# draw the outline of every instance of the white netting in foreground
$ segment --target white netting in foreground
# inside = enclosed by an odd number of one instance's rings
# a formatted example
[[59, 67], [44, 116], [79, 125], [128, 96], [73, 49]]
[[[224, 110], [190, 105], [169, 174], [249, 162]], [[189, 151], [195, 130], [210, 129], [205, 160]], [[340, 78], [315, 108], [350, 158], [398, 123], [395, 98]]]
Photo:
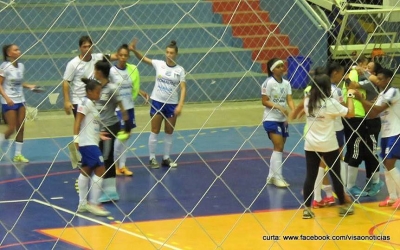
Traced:
[[[51, 194], [41, 189], [52, 170], [57, 167], [57, 157], [67, 146], [53, 139], [59, 150], [39, 186], [32, 185], [22, 170], [15, 166], [15, 170], [23, 177], [31, 192], [19, 217], [10, 225], [0, 221], [5, 235], [1, 238], [0, 245], [12, 237], [23, 247], [25, 239], [15, 228], [23, 227], [21, 219], [24, 215], [37, 216], [27, 207], [34, 202], [51, 207], [57, 215], [63, 230], [51, 247], [56, 249], [66, 230], [72, 227], [86, 247], [95, 248], [97, 242], [80, 230], [79, 218], [105, 225], [104, 247], [117, 248], [122, 233], [155, 248], [185, 249], [173, 243], [176, 235], [184, 230], [191, 241], [196, 242], [196, 236], [189, 233], [194, 227], [203, 237], [204, 242], [192, 244], [198, 249], [218, 248], [235, 249], [268, 247], [272, 246], [289, 249], [285, 242], [262, 242], [262, 235], [275, 235], [300, 234], [305, 227], [301, 218], [303, 200], [298, 191], [302, 185], [301, 180], [287, 189], [284, 200], [293, 200], [291, 208], [298, 208], [279, 221], [275, 221], [279, 226], [271, 228], [265, 217], [252, 212], [270, 208], [262, 201], [270, 199], [270, 205], [282, 201], [281, 190], [266, 186], [265, 179], [249, 197], [242, 197], [232, 181], [225, 174], [234, 169], [234, 161], [239, 159], [243, 149], [251, 149], [257, 153], [251, 160], [263, 162], [257, 175], [266, 175], [269, 167], [269, 156], [262, 149], [272, 147], [262, 130], [260, 103], [259, 119], [253, 121], [254, 126], [244, 132], [239, 128], [234, 129], [235, 148], [227, 148], [225, 140], [212, 140], [213, 148], [233, 151], [225, 166], [217, 172], [211, 162], [204, 158], [202, 152], [209, 151], [200, 145], [201, 137], [222, 106], [230, 101], [260, 100], [260, 86], [266, 77], [266, 63], [274, 56], [285, 61], [294, 90], [293, 97], [299, 99], [303, 97], [302, 91], [309, 81], [309, 71], [325, 64], [331, 60], [337, 60], [348, 67], [362, 55], [373, 57], [385, 67], [397, 71], [399, 66], [398, 59], [400, 49], [399, 30], [400, 1], [384, 1], [387, 7], [365, 5], [364, 1], [341, 2], [293, 0], [287, 1], [249, 0], [215, 0], [211, 1], [189, 0], [171, 0], [115, 1], [93, 0], [62, 1], [18, 0], [13, 1], [0, 1], [1, 27], [0, 40], [3, 44], [16, 43], [24, 53], [19, 60], [26, 66], [25, 78], [28, 82], [46, 87], [46, 93], [34, 95], [26, 92], [28, 111], [27, 120], [34, 120], [41, 112], [62, 109], [61, 81], [67, 62], [78, 54], [78, 39], [83, 35], [89, 35], [93, 39], [95, 52], [112, 53], [123, 43], [129, 43], [135, 36], [139, 40], [138, 49], [150, 58], [163, 59], [165, 46], [172, 40], [177, 40], [179, 48], [178, 63], [187, 70], [187, 102], [212, 103], [213, 107], [207, 115], [198, 117], [200, 124], [190, 136], [178, 129], [174, 134], [184, 142], [178, 155], [178, 163], [186, 152], [192, 152], [206, 170], [208, 187], [199, 193], [196, 187], [184, 187], [188, 194], [197, 193], [199, 198], [189, 207], [179, 200], [178, 190], [165, 182], [170, 174], [179, 175], [179, 167], [176, 172], [168, 171], [162, 176], [148, 169], [147, 174], [150, 184], [141, 190], [142, 196], [128, 211], [120, 208], [118, 203], [113, 204], [122, 215], [120, 221], [133, 223], [131, 230], [122, 224], [111, 225], [107, 222], [80, 215], [61, 206], [52, 206]], [[135, 216], [149, 197], [156, 197], [160, 188], [170, 196], [165, 199], [181, 212], [181, 216], [162, 238], [147, 233], [146, 225], [136, 223], [140, 216]], [[223, 186], [229, 196], [215, 201], [213, 206], [220, 206], [219, 202], [231, 202], [237, 217], [224, 224], [217, 237], [214, 229], [220, 225], [212, 226], [196, 215], [199, 208], [207, 210], [209, 195], [214, 188]], [[317, 217], [313, 226], [318, 229], [307, 233], [331, 234], [342, 233], [346, 224], [359, 224], [375, 225], [382, 222], [367, 213], [372, 209], [357, 206], [355, 223], [335, 217], [328, 228], [323, 222], [324, 214]], [[131, 62], [139, 66], [142, 88], [150, 93], [154, 83], [155, 70], [132, 57]], [[302, 153], [302, 129], [298, 126], [291, 128], [292, 147], [286, 146], [285, 151], [290, 152], [282, 164], [287, 165], [294, 153]], [[239, 232], [248, 240], [256, 234], [259, 242], [234, 242]], [[396, 217], [395, 212], [390, 210], [385, 218], [386, 228]], [[142, 129], [131, 143], [130, 148], [135, 147], [146, 130]], [[66, 201], [72, 208], [77, 202], [77, 197], [68, 197]], [[44, 127], [46, 136], [52, 137], [52, 129]], [[334, 242], [332, 246], [345, 249], [341, 242]], [[156, 209], [160, 219], [164, 219], [162, 209]], [[384, 234], [396, 232], [383, 229], [378, 232]], [[322, 240], [318, 247], [333, 243]], [[230, 116], [222, 126], [230, 126]], [[187, 226], [189, 217], [193, 224], [191, 228]], [[371, 247], [379, 241], [370, 240]], [[161, 198], [160, 207], [166, 207]], [[259, 135], [263, 136], [261, 144], [258, 140]], [[141, 162], [145, 168], [148, 160]], [[247, 117], [237, 117], [233, 114], [235, 120]], [[65, 212], [74, 215], [66, 217]], [[304, 176], [296, 176], [303, 181]]]

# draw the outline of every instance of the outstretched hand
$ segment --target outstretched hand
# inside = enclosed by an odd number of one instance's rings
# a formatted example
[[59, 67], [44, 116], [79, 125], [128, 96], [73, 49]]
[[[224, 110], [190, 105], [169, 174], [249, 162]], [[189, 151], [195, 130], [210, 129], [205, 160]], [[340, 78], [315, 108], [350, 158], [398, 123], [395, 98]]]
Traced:
[[101, 131], [100, 134], [100, 139], [103, 140], [108, 140], [112, 138], [108, 137], [109, 133], [105, 131]]
[[134, 38], [129, 45], [128, 48], [130, 51], [135, 51], [136, 50], [136, 46], [138, 39], [136, 38]]

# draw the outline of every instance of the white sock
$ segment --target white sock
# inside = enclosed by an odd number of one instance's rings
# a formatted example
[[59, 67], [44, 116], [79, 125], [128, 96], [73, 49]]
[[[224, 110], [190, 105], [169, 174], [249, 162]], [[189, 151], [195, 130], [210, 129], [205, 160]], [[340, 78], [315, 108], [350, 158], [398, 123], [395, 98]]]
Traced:
[[[124, 152], [125, 148], [125, 145], [120, 140], [116, 140], [115, 142], [114, 149], [114, 161], [118, 160], [117, 164], [120, 169], [126, 166], [126, 161], [127, 155], [126, 157], [126, 152]], [[118, 158], [119, 156], [119, 160]]]
[[347, 185], [348, 190], [349, 189], [355, 186], [356, 181], [358, 173], [358, 169], [357, 167], [349, 166], [348, 167]]
[[87, 202], [87, 198], [89, 186], [89, 183], [90, 179], [81, 173], [78, 178], [79, 197], [79, 204], [84, 204]]
[[103, 178], [96, 175], [93, 175], [91, 179], [91, 186], [92, 184], [90, 191], [90, 203], [96, 205], [100, 204], [99, 203], [98, 201], [101, 195], [102, 191], [102, 186]]
[[397, 194], [395, 184], [392, 176], [391, 175], [390, 171], [385, 171], [385, 178], [387, 189], [388, 190], [389, 198], [392, 200], [396, 200], [397, 198]]
[[268, 177], [278, 177], [282, 178], [282, 152], [274, 151], [273, 151], [271, 156], [270, 163], [270, 168], [269, 172]]
[[371, 182], [374, 184], [376, 184], [380, 182], [380, 180], [379, 171], [378, 171], [374, 173], [371, 178]]
[[153, 159], [155, 159], [156, 155], [155, 155], [157, 143], [157, 138], [158, 134], [156, 134], [152, 132], [151, 131], [149, 138], [148, 144], [149, 148], [149, 156], [150, 160]]
[[347, 179], [348, 167], [347, 163], [341, 160], [340, 163], [340, 175], [342, 176], [340, 176], [343, 183], [343, 187], [344, 185], [346, 188], [347, 183]]
[[322, 200], [321, 191], [322, 185], [322, 181], [324, 177], [325, 169], [322, 167], [318, 167], [318, 172], [316, 180], [314, 186], [314, 200], [318, 201], [318, 202]]
[[169, 159], [170, 157], [170, 153], [172, 146], [173, 135], [171, 134], [165, 134], [164, 141], [164, 154], [163, 159], [166, 160], [164, 159]]
[[395, 187], [397, 197], [396, 199], [400, 198], [400, 172], [395, 166], [393, 169], [389, 171], [393, 179], [393, 180]]
[[0, 146], [1, 148], [2, 144], [5, 140], [5, 135], [2, 133], [0, 133]]
[[325, 192], [326, 193], [326, 197], [331, 197], [333, 196], [332, 185], [322, 185], [322, 188]]
[[15, 142], [15, 155], [20, 155], [22, 151], [23, 142]]

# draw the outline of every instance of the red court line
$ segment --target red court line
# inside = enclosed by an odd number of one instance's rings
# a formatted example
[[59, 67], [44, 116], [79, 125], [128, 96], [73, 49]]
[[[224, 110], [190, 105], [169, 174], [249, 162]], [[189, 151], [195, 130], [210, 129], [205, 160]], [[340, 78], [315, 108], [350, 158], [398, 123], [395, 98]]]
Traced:
[[9, 244], [0, 246], [0, 249], [4, 249], [10, 247], [14, 247], [24, 245], [34, 244], [50, 242], [54, 242], [58, 239], [54, 239], [55, 238], [51, 239], [43, 240], [30, 241], [18, 243]]
[[[39, 178], [46, 176], [54, 176], [73, 173], [78, 173], [79, 169], [75, 169], [73, 170], [65, 171], [54, 173], [50, 173], [46, 175], [44, 174], [29, 176], [12, 179], [0, 181], [0, 185], [3, 184], [21, 181]], [[231, 158], [219, 159], [205, 160], [206, 163], [215, 162], [226, 162], [238, 160], [241, 161], [253, 160], [257, 160], [261, 158], [259, 157], [237, 157], [239, 158], [234, 158], [233, 160]], [[195, 164], [203, 163], [205, 162], [198, 160], [200, 161], [195, 161], [179, 162], [180, 165], [184, 165]], [[129, 168], [138, 168], [143, 167], [143, 165], [136, 165]], [[299, 156], [304, 158], [304, 156], [298, 155], [300, 156], [292, 154], [296, 157], [300, 157]], [[271, 157], [263, 157], [263, 159], [268, 159]], [[230, 151], [225, 151], [228, 152], [232, 152]]]
[[[400, 219], [394, 219], [396, 220], [386, 221], [385, 221], [381, 223], [379, 223], [369, 229], [369, 233], [371, 236], [375, 234], [374, 233], [375, 229], [382, 225], [390, 223], [395, 221], [399, 221]], [[380, 240], [383, 242], [387, 243], [391, 245], [395, 245], [400, 246], [400, 243], [394, 243], [390, 241], [386, 241]]]

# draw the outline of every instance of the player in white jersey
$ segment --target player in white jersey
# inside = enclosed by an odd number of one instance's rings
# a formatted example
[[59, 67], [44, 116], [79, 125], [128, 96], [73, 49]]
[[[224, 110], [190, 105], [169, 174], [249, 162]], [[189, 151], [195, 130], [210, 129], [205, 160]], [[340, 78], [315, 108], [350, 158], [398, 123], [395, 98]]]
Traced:
[[[86, 94], [77, 108], [77, 113], [73, 129], [75, 144], [82, 156], [82, 166], [80, 169], [80, 174], [78, 178], [79, 196], [78, 212], [84, 212], [88, 211], [99, 216], [105, 216], [109, 215], [109, 212], [99, 205], [98, 200], [102, 191], [103, 176], [105, 172], [104, 160], [98, 144], [100, 139], [100, 115], [95, 105], [95, 101], [99, 100], [102, 87], [100, 83], [94, 80], [82, 79], [85, 85], [85, 89]], [[90, 201], [88, 204], [87, 200], [88, 192], [90, 195]], [[91, 181], [91, 188], [88, 187]]]
[[[153, 60], [144, 56], [138, 51], [136, 49], [137, 40], [136, 39], [132, 41], [129, 47], [138, 59], [148, 64], [153, 66], [156, 71], [156, 78], [154, 87], [150, 98], [152, 99], [150, 114], [151, 118], [151, 132], [149, 138], [149, 160], [151, 168], [160, 168], [156, 159], [156, 151], [157, 139], [163, 120], [165, 124], [164, 130], [165, 134], [164, 141], [164, 153], [161, 165], [168, 167], [177, 167], [177, 163], [170, 158], [170, 153], [172, 145], [173, 134], [177, 118], [181, 114], [186, 95], [186, 87], [185, 72], [184, 68], [176, 63], [176, 59], [178, 54], [178, 48], [175, 41], [172, 41], [166, 48], [166, 61], [157, 60]], [[178, 89], [180, 89], [180, 96], [178, 96]]]
[[17, 61], [21, 55], [21, 52], [18, 46], [14, 44], [11, 44], [3, 46], [3, 53], [4, 61], [0, 66], [0, 89], [2, 108], [2, 113], [8, 126], [5, 132], [0, 134], [0, 147], [4, 140], [9, 138], [14, 132], [17, 132], [15, 146], [15, 155], [13, 159], [14, 162], [20, 162], [27, 163], [30, 161], [21, 154], [23, 144], [24, 128], [24, 122], [26, 113], [24, 92], [23, 94], [23, 88], [35, 89], [35, 85], [28, 84], [24, 82], [24, 72], [25, 68], [23, 64]]
[[303, 190], [304, 201], [306, 207], [303, 212], [303, 218], [308, 219], [313, 218], [314, 214], [311, 210], [311, 200], [319, 168], [318, 166], [322, 158], [330, 168], [330, 173], [333, 185], [340, 204], [339, 211], [339, 216], [345, 216], [353, 213], [353, 209], [351, 208], [350, 204], [346, 204], [344, 189], [340, 177], [340, 165], [338, 160], [340, 156], [338, 141], [336, 137], [335, 124], [336, 117], [341, 116], [354, 116], [354, 103], [353, 105], [354, 90], [349, 90], [347, 108], [331, 97], [331, 79], [326, 75], [320, 75], [315, 77], [308, 97], [304, 101], [304, 107], [307, 118], [307, 127], [305, 135], [305, 143], [304, 147], [306, 156], [307, 172]]
[[283, 61], [277, 58], [270, 59], [267, 64], [268, 73], [269, 77], [261, 84], [262, 105], [265, 106], [263, 117], [263, 126], [273, 144], [273, 150], [270, 161], [269, 173], [267, 179], [267, 184], [273, 184], [278, 187], [288, 187], [289, 185], [284, 179], [282, 175], [282, 157], [286, 138], [289, 136], [287, 118], [289, 114], [289, 108], [292, 112], [294, 109], [294, 103], [292, 97], [292, 92], [290, 83], [282, 77], [285, 71], [285, 69]]
[[357, 99], [361, 101], [366, 111], [370, 110], [368, 115], [371, 117], [375, 117], [380, 116], [382, 124], [381, 131], [381, 156], [383, 160], [383, 164], [385, 168], [385, 180], [389, 195], [385, 200], [379, 203], [379, 206], [391, 206], [397, 209], [400, 207], [400, 171], [395, 166], [396, 161], [400, 158], [400, 92], [398, 88], [395, 88], [390, 85], [395, 73], [388, 69], [383, 69], [377, 72], [377, 85], [380, 91], [381, 91], [375, 104], [366, 100], [365, 100], [361, 94], [357, 93], [356, 94]]
[[[140, 89], [140, 77], [138, 68], [135, 65], [127, 63], [129, 56], [129, 49], [127, 44], [123, 44], [118, 49], [116, 54], [118, 59], [117, 63], [110, 70], [110, 81], [118, 86], [118, 88], [122, 103], [128, 115], [128, 120], [130, 128], [135, 128], [136, 126], [134, 106], [134, 100], [139, 93], [147, 102], [149, 98], [147, 93]], [[127, 141], [118, 139], [115, 141], [114, 152], [114, 157], [116, 168], [116, 175], [132, 176], [133, 172], [126, 167], [126, 149], [125, 145]], [[122, 118], [122, 113], [118, 107], [116, 111], [121, 123], [121, 129], [124, 129], [126, 125]], [[123, 131], [119, 132], [123, 134]]]
[[[94, 68], [94, 64], [98, 61], [103, 59], [104, 55], [101, 53], [92, 53], [92, 48], [93, 42], [89, 36], [82, 36], [79, 40], [79, 45], [80, 55], [75, 57], [70, 61], [68, 62], [63, 78], [63, 86], [64, 108], [67, 115], [71, 114], [71, 110], [76, 117], [76, 109], [81, 100], [85, 95], [85, 86], [81, 79], [86, 78], [90, 79], [93, 78]], [[110, 60], [116, 60], [116, 54], [110, 54]]]

